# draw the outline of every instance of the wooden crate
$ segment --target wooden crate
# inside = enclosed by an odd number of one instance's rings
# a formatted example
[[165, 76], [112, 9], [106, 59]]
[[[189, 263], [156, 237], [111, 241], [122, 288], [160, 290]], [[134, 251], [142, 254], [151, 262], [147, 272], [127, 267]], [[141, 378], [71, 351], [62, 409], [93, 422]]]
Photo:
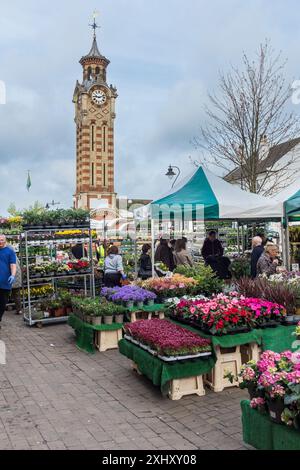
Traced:
[[97, 349], [101, 352], [103, 352], [109, 349], [118, 349], [118, 343], [122, 338], [122, 328], [115, 330], [111, 330], [95, 331], [95, 345]]
[[239, 385], [237, 381], [232, 383], [226, 378], [223, 377], [228, 371], [235, 377], [238, 375], [241, 369], [241, 355], [240, 346], [236, 346], [232, 348], [221, 348], [220, 346], [216, 346], [215, 349], [217, 360], [214, 367], [211, 372], [205, 375], [205, 382], [210, 388], [216, 392], [221, 392], [225, 388]]

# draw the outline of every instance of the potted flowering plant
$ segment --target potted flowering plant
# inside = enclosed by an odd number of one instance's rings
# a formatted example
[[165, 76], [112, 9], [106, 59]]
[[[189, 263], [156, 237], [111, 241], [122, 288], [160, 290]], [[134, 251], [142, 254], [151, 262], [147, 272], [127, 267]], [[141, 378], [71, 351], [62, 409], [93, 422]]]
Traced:
[[126, 316], [127, 310], [125, 307], [116, 305], [114, 307], [114, 319], [115, 323], [123, 323], [124, 319], [125, 314]]
[[262, 328], [270, 326], [277, 326], [282, 319], [286, 314], [286, 309], [281, 305], [266, 300], [255, 298], [241, 298], [240, 303], [242, 305], [251, 311], [254, 316], [255, 322], [259, 328]]
[[231, 373], [229, 372], [224, 375], [224, 378], [228, 378], [231, 383], [238, 382], [241, 389], [247, 389], [251, 400], [254, 398], [264, 398], [265, 393], [263, 388], [258, 386], [259, 370], [256, 362], [252, 360], [242, 366], [240, 373], [236, 377]]
[[223, 294], [218, 294], [211, 299], [206, 301], [198, 302], [192, 307], [191, 311], [194, 323], [207, 333], [214, 335], [218, 335], [231, 334], [248, 331], [253, 327], [253, 320], [251, 312], [240, 303], [240, 298], [233, 296], [235, 295], [227, 296]]
[[133, 285], [128, 285], [120, 288], [112, 295], [110, 297], [113, 302], [120, 302], [124, 303], [127, 308], [132, 308], [135, 302], [139, 308], [142, 308], [145, 301], [149, 298], [153, 298], [152, 293], [148, 292], [144, 289], [140, 288], [139, 286]]
[[51, 308], [55, 317], [60, 317], [64, 316], [65, 311], [60, 301], [56, 299], [53, 299], [50, 304], [50, 308]]
[[119, 286], [117, 286], [112, 288], [104, 287], [101, 290], [101, 296], [105, 297], [107, 300], [111, 300], [112, 296], [121, 289]]
[[141, 287], [147, 290], [154, 292], [158, 296], [158, 301], [162, 301], [167, 298], [171, 297], [180, 296], [184, 295], [188, 293], [193, 293], [193, 290], [197, 284], [196, 280], [192, 278], [187, 278], [179, 274], [175, 274], [171, 277], [161, 278], [151, 278], [147, 280], [140, 283]]

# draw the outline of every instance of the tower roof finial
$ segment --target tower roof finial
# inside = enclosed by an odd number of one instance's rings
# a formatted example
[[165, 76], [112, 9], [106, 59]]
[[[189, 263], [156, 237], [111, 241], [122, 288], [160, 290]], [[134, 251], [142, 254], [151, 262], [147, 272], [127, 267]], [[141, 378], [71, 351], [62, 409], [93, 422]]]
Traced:
[[97, 26], [96, 19], [99, 14], [99, 12], [95, 10], [93, 13], [93, 24], [88, 25], [94, 30], [94, 31], [93, 35], [95, 40], [96, 37], [96, 29], [101, 27]]
[[83, 63], [87, 60], [96, 60], [94, 59], [101, 60], [99, 59], [104, 60], [107, 65], [109, 64], [109, 60], [104, 57], [100, 52], [97, 44], [96, 31], [97, 28], [101, 28], [97, 25], [96, 21], [96, 17], [100, 14], [96, 11], [94, 11], [93, 16], [93, 24], [88, 25], [93, 29], [94, 33], [93, 34], [93, 39], [92, 46], [90, 51], [87, 55], [83, 56], [79, 62], [83, 65]]

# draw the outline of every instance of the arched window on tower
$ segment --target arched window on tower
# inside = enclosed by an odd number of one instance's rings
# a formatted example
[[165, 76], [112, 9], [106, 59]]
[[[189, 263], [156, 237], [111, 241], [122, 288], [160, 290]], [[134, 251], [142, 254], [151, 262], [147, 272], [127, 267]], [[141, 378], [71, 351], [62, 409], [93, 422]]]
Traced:
[[96, 67], [95, 71], [95, 75], [96, 77], [94, 78], [98, 79], [100, 72], [100, 68], [98, 67]]
[[92, 68], [90, 67], [88, 67], [87, 78], [90, 82], [91, 79], [92, 73]]

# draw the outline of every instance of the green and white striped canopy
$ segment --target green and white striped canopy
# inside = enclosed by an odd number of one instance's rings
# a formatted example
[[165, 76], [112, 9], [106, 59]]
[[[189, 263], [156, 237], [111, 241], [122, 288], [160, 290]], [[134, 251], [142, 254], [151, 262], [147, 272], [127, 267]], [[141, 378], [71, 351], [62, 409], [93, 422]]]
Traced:
[[182, 214], [186, 214], [193, 215], [193, 219], [212, 220], [224, 219], [237, 220], [245, 220], [266, 219], [279, 220], [282, 216], [282, 205], [276, 200], [241, 190], [239, 187], [226, 182], [203, 167], [199, 167], [193, 174], [184, 179], [166, 194], [155, 200], [142, 211], [140, 210], [136, 211], [137, 218], [144, 218], [147, 214], [156, 220], [168, 211], [172, 213], [174, 217], [178, 217]]
[[294, 184], [290, 185], [287, 189], [283, 191], [277, 196], [276, 196], [279, 200], [283, 202], [284, 206], [285, 213], [290, 220], [300, 220], [300, 195], [299, 182], [295, 182]]

